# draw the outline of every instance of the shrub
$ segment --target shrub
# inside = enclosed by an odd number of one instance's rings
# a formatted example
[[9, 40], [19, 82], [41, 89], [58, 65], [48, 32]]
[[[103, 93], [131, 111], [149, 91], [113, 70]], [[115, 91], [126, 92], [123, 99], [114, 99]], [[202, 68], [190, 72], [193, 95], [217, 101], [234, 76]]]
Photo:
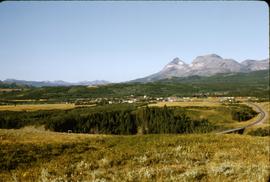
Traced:
[[266, 136], [270, 136], [270, 127], [266, 127], [268, 128], [259, 128], [255, 130], [250, 131], [248, 134], [248, 135], [257, 136], [262, 136], [262, 137]]
[[258, 114], [258, 113], [251, 108], [252, 107], [244, 106], [239, 107], [241, 106], [237, 107], [231, 111], [232, 119], [235, 120], [240, 121], [238, 122], [245, 121], [246, 121], [252, 118]]

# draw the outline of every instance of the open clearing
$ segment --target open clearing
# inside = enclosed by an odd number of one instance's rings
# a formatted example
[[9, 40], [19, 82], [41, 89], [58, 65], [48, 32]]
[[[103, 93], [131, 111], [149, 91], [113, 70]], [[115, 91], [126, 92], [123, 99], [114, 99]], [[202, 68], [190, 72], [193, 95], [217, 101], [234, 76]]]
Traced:
[[204, 99], [203, 101], [196, 101], [176, 102], [159, 102], [154, 104], [150, 104], [147, 106], [152, 107], [164, 107], [165, 105], [169, 107], [181, 107], [186, 109], [186, 114], [191, 118], [195, 120], [198, 119], [207, 119], [212, 123], [218, 126], [229, 128], [231, 128], [243, 126], [248, 124], [252, 122], [254, 120], [251, 120], [243, 122], [239, 122], [232, 119], [231, 112], [229, 109], [230, 106], [223, 105], [219, 101], [215, 100]]
[[22, 105], [6, 105], [0, 106], [0, 111], [8, 110], [11, 111], [28, 111], [45, 110], [62, 109], [71, 109], [75, 107], [75, 105], [73, 104], [24, 104]]
[[159, 102], [154, 104], [150, 104], [148, 105], [149, 107], [153, 106], [162, 107], [166, 105], [167, 106], [178, 106], [183, 107], [196, 106], [205, 107], [203, 106], [210, 107], [216, 107], [221, 106], [221, 103], [217, 102], [207, 101], [187, 101], [185, 102]]
[[[0, 111], [6, 111], [4, 110], [13, 111], [28, 111], [47, 110], [60, 109], [64, 110], [68, 109], [72, 109], [76, 107], [87, 107], [96, 106], [94, 105], [77, 105], [69, 103], [56, 103], [54, 104], [27, 104], [7, 105], [1, 105], [0, 107]], [[180, 106], [184, 107], [191, 106], [199, 106], [216, 107], [221, 105], [220, 103], [216, 102], [210, 102], [207, 101], [203, 102], [161, 102], [154, 104], [149, 104], [149, 106], [156, 106], [161, 107], [165, 105], [170, 106]]]
[[[162, 107], [166, 105], [166, 106], [171, 107], [182, 107], [187, 109], [187, 115], [193, 119], [200, 119], [204, 118], [209, 120], [211, 122], [220, 126], [223, 126], [227, 128], [234, 128], [243, 127], [248, 125], [256, 121], [259, 116], [257, 116], [247, 121], [241, 122], [240, 122], [233, 120], [229, 110], [227, 109], [231, 106], [229, 105], [224, 105], [216, 99], [210, 98], [212, 99], [204, 99], [200, 101], [196, 101], [170, 102], [159, 102], [154, 104], [150, 104], [147, 106], [152, 107]], [[260, 127], [266, 127], [270, 125], [269, 116], [269, 102], [263, 102], [259, 103], [255, 103], [260, 107], [265, 111], [266, 111], [266, 116], [263, 122], [260, 124], [247, 129], [247, 131]], [[249, 105], [246, 103], [241, 103], [244, 104]]]
[[26, 130], [22, 129], [18, 130], [8, 130], [0, 129], [1, 162], [0, 181], [113, 181], [261, 181], [268, 181], [270, 168], [269, 159], [270, 150], [269, 145], [270, 140], [269, 137], [256, 137], [237, 135], [218, 135], [212, 134], [200, 135], [196, 134], [184, 135], [146, 135], [124, 136], [73, 134], [57, 133], [44, 131]]
[[63, 110], [72, 109], [76, 107], [87, 107], [96, 106], [94, 105], [77, 105], [68, 103], [66, 104], [62, 103], [59, 103], [55, 104], [31, 104], [13, 105], [4, 105], [0, 106], [0, 111], [6, 111], [4, 110], [13, 111], [29, 111], [46, 110], [60, 109]]
[[20, 91], [23, 89], [11, 88], [0, 88], [0, 92], [9, 92], [16, 91]]

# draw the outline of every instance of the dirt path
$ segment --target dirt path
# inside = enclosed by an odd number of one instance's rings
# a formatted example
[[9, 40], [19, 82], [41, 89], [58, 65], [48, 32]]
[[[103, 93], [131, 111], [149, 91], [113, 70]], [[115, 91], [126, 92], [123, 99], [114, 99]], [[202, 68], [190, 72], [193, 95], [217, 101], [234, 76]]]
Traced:
[[248, 125], [243, 127], [231, 129], [219, 132], [216, 134], [222, 134], [233, 133], [237, 132], [238, 133], [243, 133], [243, 131], [247, 128], [254, 126], [254, 125], [258, 125], [264, 122], [268, 117], [268, 113], [261, 107], [257, 104], [253, 103], [245, 103], [249, 106], [252, 107], [255, 111], [259, 113], [256, 117], [258, 118], [255, 121]]
[[255, 111], [259, 113], [258, 118], [256, 121], [246, 126], [246, 127], [250, 127], [252, 126], [261, 124], [265, 122], [268, 117], [268, 112], [264, 110], [264, 108], [259, 106], [258, 104], [252, 103], [247, 103], [247, 105], [251, 106]]

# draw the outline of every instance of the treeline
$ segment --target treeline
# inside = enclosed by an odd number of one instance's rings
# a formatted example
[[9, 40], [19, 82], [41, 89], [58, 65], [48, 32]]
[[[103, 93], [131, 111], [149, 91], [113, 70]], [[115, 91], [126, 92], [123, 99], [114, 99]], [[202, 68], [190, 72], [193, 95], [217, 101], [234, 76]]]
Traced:
[[136, 110], [137, 107], [141, 107], [143, 105], [141, 104], [110, 104], [110, 105], [91, 107], [78, 108], [67, 110], [41, 110], [32, 112], [22, 111], [0, 111], [0, 128], [4, 128], [9, 129], [14, 128], [14, 129], [23, 127], [29, 125], [44, 125], [52, 120], [56, 118], [64, 118], [64, 116], [69, 115], [82, 115], [80, 116], [86, 115], [90, 113], [96, 113], [108, 111], [127, 110]]
[[101, 112], [93, 113], [86, 115], [82, 115], [71, 113], [64, 115], [60, 115], [56, 117], [45, 123], [45, 127], [50, 130], [60, 132], [66, 132], [70, 130], [73, 132], [80, 133], [106, 134], [137, 134], [137, 129], [136, 120], [131, 112], [127, 110], [125, 111], [117, 111]]
[[31, 86], [24, 85], [15, 83], [8, 83], [2, 82], [0, 79], [0, 88], [8, 88], [12, 89], [21, 88], [30, 88]]
[[135, 112], [128, 110], [115, 111], [92, 113], [87, 115], [69, 114], [62, 116], [61, 115], [53, 119], [46, 123], [46, 128], [54, 131], [65, 132], [69, 130], [78, 133], [91, 133], [114, 134], [134, 134], [138, 133], [145, 134], [172, 133], [185, 133], [204, 132], [208, 132], [215, 128], [206, 120], [192, 120], [184, 114], [178, 115], [174, 115], [174, 109], [170, 108], [170, 109], [165, 106], [164, 108], [151, 108], [147, 107], [139, 110]]
[[261, 98], [269, 98], [269, 70], [262, 70], [249, 73], [224, 74], [220, 74], [208, 77], [195, 76], [182, 78], [176, 78], [147, 83], [121, 83], [105, 85], [90, 88], [86, 86], [50, 87], [32, 88], [26, 89], [20, 92], [14, 92], [0, 93], [0, 98], [5, 99], [45, 99], [59, 101], [64, 101], [73, 100], [77, 98], [111, 98], [116, 97], [120, 98], [132, 95], [139, 96], [145, 95], [154, 97], [187, 96], [192, 96], [200, 94], [205, 94], [211, 96], [253, 96]]
[[28, 125], [45, 125], [45, 128], [52, 131], [63, 132], [67, 132], [70, 130], [76, 133], [110, 134], [119, 134], [123, 135], [130, 134], [138, 134], [136, 133], [145, 134], [170, 133], [192, 133], [199, 132], [201, 133], [208, 132], [216, 128], [206, 120], [193, 120], [185, 115], [185, 113], [176, 112], [176, 108], [167, 108], [166, 106], [163, 108], [152, 108], [146, 107], [135, 110], [133, 109], [125, 109], [101, 111], [95, 111], [87, 112], [87, 109], [64, 111], [48, 111], [26, 112], [18, 112], [14, 114], [16, 112], [2, 112], [0, 116], [0, 128], [19, 128]]
[[242, 106], [240, 107], [236, 107], [238, 108], [234, 109], [231, 111], [232, 119], [240, 122], [242, 121], [246, 121], [252, 118], [258, 114], [258, 113], [251, 108], [251, 107], [246, 106]]
[[208, 132], [214, 129], [214, 126], [208, 122], [209, 121], [205, 119], [199, 120], [193, 120], [188, 117], [185, 113], [177, 114], [175, 114], [175, 109], [173, 108], [169, 108], [165, 106], [162, 108], [155, 107], [151, 108], [147, 107], [138, 111], [136, 117], [138, 125], [141, 129], [141, 132], [144, 133], [150, 134], [155, 133], [185, 133], [204, 132], [202, 133]]
[[44, 111], [28, 112], [24, 111], [20, 112], [14, 111], [1, 111], [0, 114], [0, 128], [11, 129], [16, 129], [29, 125], [40, 125], [45, 124], [47, 120], [48, 120], [54, 115], [58, 113], [58, 111]]

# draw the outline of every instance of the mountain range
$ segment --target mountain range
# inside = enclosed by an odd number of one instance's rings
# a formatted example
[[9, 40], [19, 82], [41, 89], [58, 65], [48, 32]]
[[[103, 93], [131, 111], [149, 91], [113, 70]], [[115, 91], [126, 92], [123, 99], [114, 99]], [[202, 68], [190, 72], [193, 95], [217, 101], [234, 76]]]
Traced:
[[89, 86], [102, 85], [109, 84], [110, 82], [103, 80], [88, 81], [74, 82], [68, 82], [60, 80], [52, 81], [31, 81], [21, 80], [11, 79], [7, 79], [2, 82], [4, 83], [9, 83], [7, 84], [15, 83], [21, 85], [25, 85], [37, 87], [50, 86], [74, 86], [78, 85], [83, 86]]
[[240, 63], [232, 59], [225, 59], [220, 56], [216, 54], [209, 54], [207, 55], [199, 56], [194, 59], [191, 64], [187, 64], [183, 61], [178, 58], [175, 58], [170, 62], [160, 71], [156, 73], [146, 77], [130, 81], [133, 82], [151, 82], [164, 79], [169, 79], [175, 77], [181, 77], [196, 76], [194, 75], [201, 76], [210, 76], [221, 73], [228, 73], [249, 72], [269, 69], [269, 59], [261, 60], [246, 60]]
[[[142, 82], [140, 83], [159, 81], [159, 80], [170, 79], [175, 77], [180, 78], [194, 76], [210, 76], [222, 73], [246, 73], [256, 71], [265, 70], [269, 69], [269, 59], [259, 60], [253, 60], [249, 59], [241, 62], [241, 64], [233, 59], [225, 59], [220, 56], [216, 54], [207, 54], [209, 55], [198, 56], [193, 60], [191, 64], [187, 64], [183, 61], [176, 57], [170, 62], [160, 71], [151, 75], [141, 78], [129, 81], [127, 82]], [[9, 84], [14, 83], [21, 85], [27, 85], [36, 87], [51, 86], [72, 86], [77, 85], [86, 86], [105, 85], [111, 83], [104, 80], [86, 81], [78, 82], [73, 83], [60, 80], [54, 81], [31, 81], [11, 79], [7, 79], [1, 82]]]

